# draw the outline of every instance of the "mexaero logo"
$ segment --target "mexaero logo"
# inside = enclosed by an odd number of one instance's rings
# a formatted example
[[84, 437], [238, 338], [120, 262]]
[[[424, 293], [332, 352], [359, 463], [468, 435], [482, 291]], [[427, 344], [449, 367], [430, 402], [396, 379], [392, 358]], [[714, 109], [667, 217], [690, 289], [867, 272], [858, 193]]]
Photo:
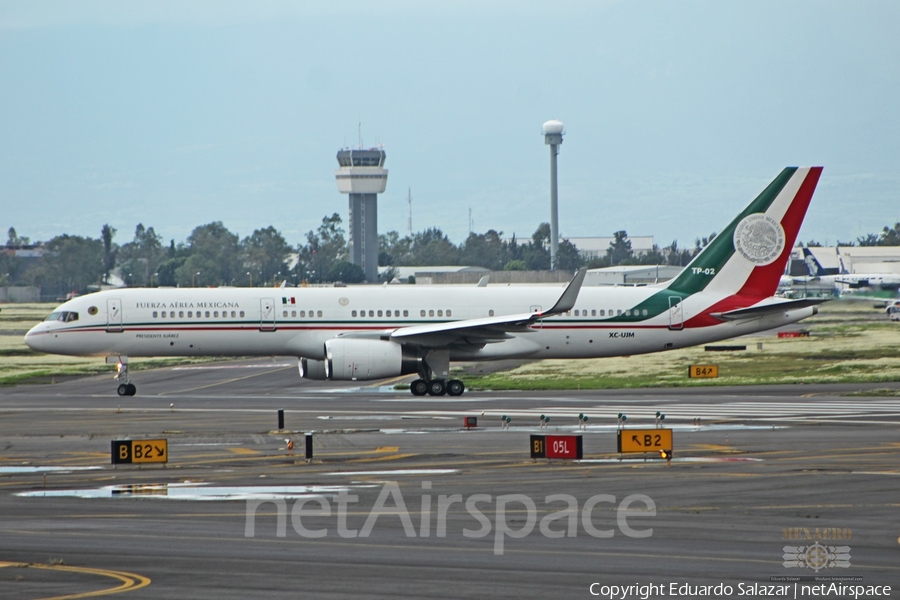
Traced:
[[754, 213], [743, 218], [736, 227], [733, 236], [734, 249], [747, 260], [757, 266], [763, 266], [773, 263], [781, 254], [785, 246], [785, 232], [780, 223], [762, 213]]

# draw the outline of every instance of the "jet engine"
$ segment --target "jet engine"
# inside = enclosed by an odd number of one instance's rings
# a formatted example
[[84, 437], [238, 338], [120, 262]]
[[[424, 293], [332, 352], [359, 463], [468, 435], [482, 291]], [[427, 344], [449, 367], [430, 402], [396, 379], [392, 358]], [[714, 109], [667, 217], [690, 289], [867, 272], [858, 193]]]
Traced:
[[369, 339], [346, 338], [330, 339], [325, 342], [325, 377], [334, 380], [368, 380], [414, 373], [418, 373], [418, 357], [415, 350], [390, 341]]
[[327, 380], [326, 373], [325, 361], [305, 358], [300, 358], [298, 361], [298, 366], [301, 378], [317, 380]]

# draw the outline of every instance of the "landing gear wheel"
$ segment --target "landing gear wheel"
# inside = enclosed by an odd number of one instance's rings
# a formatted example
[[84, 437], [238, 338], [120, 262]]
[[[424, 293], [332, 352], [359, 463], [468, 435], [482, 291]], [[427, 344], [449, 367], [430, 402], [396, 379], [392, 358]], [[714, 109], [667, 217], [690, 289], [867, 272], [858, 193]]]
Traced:
[[427, 383], [428, 394], [432, 396], [442, 396], [446, 394], [447, 390], [445, 382], [442, 380], [433, 380]]
[[427, 382], [422, 379], [416, 379], [411, 383], [410, 388], [411, 393], [416, 396], [425, 396], [428, 392], [428, 386]]
[[118, 385], [117, 392], [119, 396], [125, 396], [129, 395], [129, 385], [131, 384], [123, 384], [125, 383]]
[[465, 386], [463, 382], [459, 380], [448, 380], [446, 388], [447, 394], [451, 396], [461, 396], [465, 390]]
[[134, 396], [136, 393], [136, 386], [132, 383], [128, 383], [127, 386], [127, 395], [130, 396]]

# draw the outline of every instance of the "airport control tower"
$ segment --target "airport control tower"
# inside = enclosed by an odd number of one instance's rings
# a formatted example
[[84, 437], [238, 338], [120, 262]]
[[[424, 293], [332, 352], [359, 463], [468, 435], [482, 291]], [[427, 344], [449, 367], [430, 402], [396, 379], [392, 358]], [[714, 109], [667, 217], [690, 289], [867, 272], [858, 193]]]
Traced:
[[349, 195], [349, 230], [350, 262], [361, 266], [369, 283], [376, 283], [378, 279], [378, 263], [377, 194], [385, 192], [388, 173], [383, 167], [386, 155], [381, 148], [365, 149], [341, 149], [337, 154], [339, 168], [335, 173], [338, 191]]

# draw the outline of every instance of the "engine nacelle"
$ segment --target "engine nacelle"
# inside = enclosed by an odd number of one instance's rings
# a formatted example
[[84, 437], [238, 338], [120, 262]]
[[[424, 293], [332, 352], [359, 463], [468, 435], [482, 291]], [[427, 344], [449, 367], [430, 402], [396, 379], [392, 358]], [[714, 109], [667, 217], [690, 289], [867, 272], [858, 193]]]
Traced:
[[326, 358], [325, 363], [326, 378], [334, 380], [368, 380], [414, 373], [418, 372], [418, 359], [416, 351], [393, 342], [381, 340], [348, 338], [326, 340], [325, 345]]
[[298, 361], [298, 366], [301, 378], [304, 378], [316, 380], [327, 380], [325, 361], [305, 358], [300, 358]]

